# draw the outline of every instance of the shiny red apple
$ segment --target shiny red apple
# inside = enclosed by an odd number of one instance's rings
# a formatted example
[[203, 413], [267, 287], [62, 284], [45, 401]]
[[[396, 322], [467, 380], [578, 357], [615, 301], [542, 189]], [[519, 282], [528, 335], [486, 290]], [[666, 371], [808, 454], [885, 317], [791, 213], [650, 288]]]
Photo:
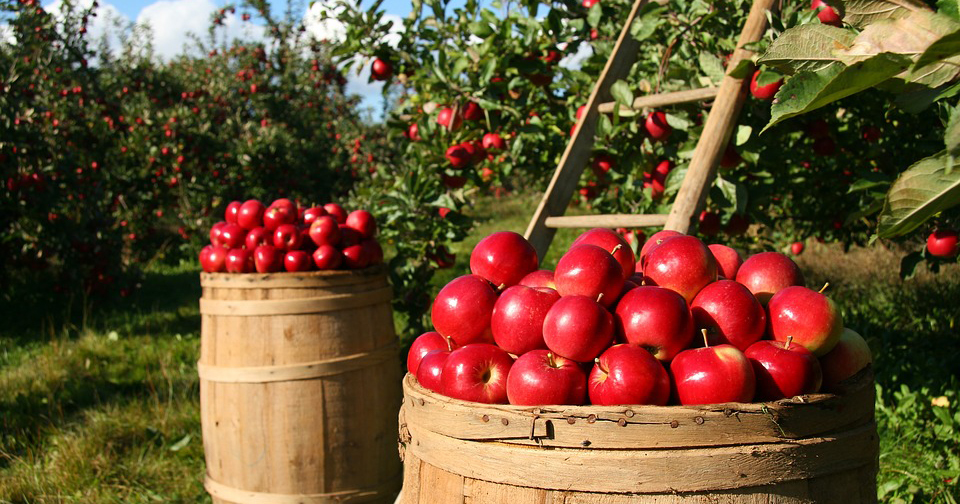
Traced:
[[768, 304], [769, 325], [768, 334], [773, 340], [785, 342], [791, 336], [794, 344], [802, 345], [819, 357], [831, 351], [838, 342], [843, 332], [843, 317], [833, 300], [820, 292], [800, 286], [791, 286], [781, 290], [771, 298]]
[[237, 219], [236, 223], [245, 229], [250, 230], [256, 227], [262, 227], [265, 208], [263, 204], [257, 200], [252, 199], [244, 202], [238, 210]]
[[297, 220], [298, 216], [296, 210], [289, 205], [281, 205], [277, 206], [272, 206], [265, 210], [263, 217], [263, 227], [269, 232], [275, 231], [279, 227], [283, 225], [293, 225]]
[[253, 228], [248, 231], [244, 241], [245, 245], [248, 250], [255, 250], [258, 246], [265, 245], [272, 245], [272, 235], [268, 236], [264, 228], [259, 226]]
[[610, 347], [600, 355], [590, 373], [588, 383], [590, 402], [595, 405], [666, 405], [670, 397], [670, 382], [668, 374], [661, 363], [647, 350], [639, 346], [628, 344], [619, 344]]
[[377, 224], [374, 216], [368, 210], [357, 210], [348, 214], [345, 225], [356, 230], [360, 233], [363, 238], [371, 239], [376, 235], [377, 229]]
[[452, 341], [442, 336], [437, 332], [433, 331], [429, 331], [418, 336], [411, 345], [407, 355], [406, 363], [408, 372], [416, 376], [421, 360], [429, 353], [436, 350], [452, 351]]
[[433, 350], [422, 357], [418, 365], [416, 376], [418, 383], [422, 386], [437, 393], [441, 393], [442, 375], [445, 364], [452, 351], [444, 350]]
[[494, 345], [483, 343], [474, 343], [454, 350], [447, 359], [442, 372], [441, 381], [441, 393], [449, 397], [466, 401], [494, 404], [507, 404], [506, 382], [513, 360], [505, 351]]
[[689, 346], [695, 335], [695, 330], [692, 316], [685, 300], [678, 294], [670, 289], [654, 286], [641, 286], [633, 289], [623, 296], [617, 305], [614, 316], [619, 340], [629, 344], [640, 346], [662, 361], [670, 361], [681, 351]]
[[554, 303], [544, 320], [543, 329], [543, 337], [547, 347], [557, 355], [581, 362], [590, 362], [609, 346], [614, 336], [614, 324], [612, 315], [601, 305], [589, 297], [572, 295], [564, 297]]
[[637, 259], [637, 265], [639, 269], [634, 270], [638, 272], [642, 272], [643, 264], [648, 253], [661, 244], [669, 238], [677, 236], [683, 236], [683, 234], [676, 231], [668, 230], [662, 230], [650, 236], [650, 237], [642, 246]]
[[254, 261], [255, 268], [258, 273], [270, 273], [282, 271], [284, 263], [284, 252], [270, 245], [262, 245], [253, 249]]
[[222, 245], [230, 249], [239, 248], [244, 246], [247, 232], [243, 228], [236, 224], [226, 224], [220, 228], [220, 241]]
[[499, 289], [503, 289], [517, 284], [528, 274], [536, 270], [539, 264], [536, 251], [530, 243], [522, 236], [514, 232], [502, 231], [491, 234], [480, 241], [474, 248], [470, 257], [470, 269], [472, 274], [482, 276]]
[[343, 260], [344, 266], [348, 269], [362, 269], [367, 267], [370, 263], [369, 249], [358, 244], [347, 247], [342, 250]]
[[822, 373], [820, 363], [812, 353], [802, 346], [786, 342], [765, 340], [754, 343], [744, 353], [753, 366], [757, 384], [756, 399], [762, 401], [771, 401], [818, 392], [822, 381]]
[[343, 263], [344, 257], [342, 252], [332, 245], [323, 244], [317, 247], [317, 249], [313, 252], [312, 257], [315, 265], [318, 270], [334, 270], [339, 268]]
[[334, 217], [339, 224], [346, 224], [347, 212], [343, 208], [343, 207], [336, 203], [326, 203], [323, 207], [327, 214]]
[[926, 248], [930, 255], [942, 258], [951, 258], [956, 257], [960, 248], [958, 245], [958, 233], [954, 230], [938, 230], [933, 232], [928, 236]]
[[237, 224], [237, 219], [239, 212], [242, 203], [238, 201], [233, 201], [226, 206], [225, 212], [225, 216], [224, 220], [230, 224]]
[[717, 261], [718, 269], [718, 277], [727, 279], [734, 280], [739, 269], [743, 261], [739, 253], [734, 249], [728, 246], [720, 244], [712, 244], [707, 246]]
[[763, 307], [746, 287], [732, 280], [720, 280], [704, 287], [697, 295], [691, 304], [691, 310], [696, 328], [707, 331], [709, 345], [730, 344], [743, 351], [762, 338], [766, 330], [766, 315]]
[[556, 291], [548, 288], [534, 288], [521, 285], [515, 285], [504, 290], [495, 303], [491, 319], [491, 329], [495, 343], [508, 352], [516, 355], [520, 355], [536, 349], [543, 349], [547, 348], [543, 338], [543, 330], [544, 320], [549, 310], [560, 297]]
[[823, 374], [823, 388], [827, 391], [835, 391], [840, 383], [852, 377], [872, 363], [872, 355], [869, 347], [863, 337], [856, 332], [845, 327], [838, 342], [831, 351], [821, 357], [820, 362]]
[[253, 252], [246, 249], [240, 248], [231, 248], [226, 255], [225, 268], [228, 273], [250, 273], [254, 271]]
[[341, 234], [340, 227], [335, 217], [328, 215], [323, 215], [315, 218], [310, 225], [308, 233], [311, 240], [316, 246], [328, 245], [335, 246], [339, 244], [341, 239]]
[[273, 234], [273, 246], [281, 250], [287, 251], [300, 250], [303, 240], [303, 236], [299, 228], [293, 224], [282, 224], [276, 228]]
[[523, 354], [512, 364], [507, 379], [507, 395], [509, 403], [515, 405], [581, 405], [585, 402], [587, 377], [579, 363], [556, 355], [545, 349], [537, 349]]
[[804, 286], [804, 280], [803, 275], [799, 268], [790, 258], [783, 254], [775, 252], [763, 252], [751, 256], [743, 262], [738, 271], [735, 280], [748, 288], [762, 304], [766, 305], [772, 296], [784, 288], [791, 286]]
[[310, 255], [306, 252], [302, 250], [290, 250], [285, 253], [283, 261], [285, 270], [289, 272], [303, 272], [310, 271], [314, 265]]
[[319, 217], [327, 215], [327, 212], [321, 207], [312, 207], [304, 210], [303, 215], [303, 223], [305, 226], [309, 226]]
[[674, 389], [679, 402], [684, 405], [713, 404], [732, 402], [751, 402], [755, 396], [756, 380], [751, 362], [740, 350], [731, 345], [719, 345], [685, 350], [677, 355], [670, 365], [670, 370]]
[[571, 247], [560, 259], [555, 270], [554, 275], [558, 293], [562, 296], [584, 296], [599, 302], [602, 306], [612, 306], [620, 296], [625, 279], [621, 265], [608, 251], [595, 245], [583, 244]]
[[487, 280], [477, 275], [464, 275], [451, 281], [438, 292], [431, 309], [431, 320], [435, 330], [445, 337], [450, 337], [459, 346], [480, 342], [492, 342], [491, 321], [493, 309], [498, 298], [496, 292]]
[[585, 244], [595, 245], [609, 252], [617, 261], [622, 266], [624, 280], [628, 278], [634, 273], [636, 261], [633, 251], [626, 239], [618, 233], [609, 229], [599, 228], [595, 228], [581, 234], [572, 244], [571, 248], [578, 245]]
[[646, 285], [656, 285], [668, 288], [680, 294], [689, 304], [703, 287], [717, 280], [717, 263], [709, 249], [697, 237], [687, 236], [676, 236], [666, 240], [660, 245], [650, 251], [646, 257], [643, 272]]
[[554, 272], [551, 270], [538, 270], [528, 274], [522, 278], [518, 285], [524, 285], [530, 287], [546, 287], [556, 290], [556, 284], [554, 280]]

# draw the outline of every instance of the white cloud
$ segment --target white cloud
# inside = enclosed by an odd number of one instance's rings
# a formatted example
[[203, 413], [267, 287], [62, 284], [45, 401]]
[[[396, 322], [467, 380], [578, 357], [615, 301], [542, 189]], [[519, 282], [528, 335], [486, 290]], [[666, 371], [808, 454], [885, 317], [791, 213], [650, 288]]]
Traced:
[[559, 63], [560, 67], [573, 70], [579, 70], [582, 66], [583, 62], [593, 55], [592, 45], [588, 43], [580, 43], [575, 53], [571, 54], [566, 54]]
[[206, 32], [210, 22], [210, 14], [216, 9], [216, 5], [210, 0], [160, 0], [143, 8], [136, 19], [138, 24], [146, 24], [151, 27], [154, 50], [157, 55], [164, 59], [168, 59], [183, 53], [185, 46], [190, 47], [188, 34], [192, 33], [201, 36]]
[[[113, 5], [106, 2], [100, 2], [95, 12], [96, 16], [88, 18], [87, 29], [87, 39], [97, 44], [106, 35], [108, 48], [114, 51], [120, 49], [121, 43], [116, 33], [130, 25], [130, 20]], [[47, 12], [57, 19], [63, 19], [63, 0], [57, 0], [43, 7]], [[90, 8], [94, 0], [81, 0], [74, 3], [75, 12], [79, 12]]]

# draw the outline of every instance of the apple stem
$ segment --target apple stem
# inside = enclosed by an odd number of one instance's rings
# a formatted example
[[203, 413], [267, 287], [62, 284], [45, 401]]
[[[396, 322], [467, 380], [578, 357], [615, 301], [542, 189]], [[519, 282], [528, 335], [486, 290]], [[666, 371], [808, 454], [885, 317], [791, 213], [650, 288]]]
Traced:
[[826, 282], [823, 287], [819, 290], [819, 293], [824, 293], [824, 292], [829, 286], [830, 285], [829, 282]]
[[596, 357], [594, 360], [595, 365], [604, 373], [607, 373], [607, 370], [602, 367], [599, 357]]
[[600, 292], [598, 296], [596, 302], [600, 304], [602, 297], [603, 299], [604, 293]]
[[552, 352], [548, 352], [547, 357], [549, 366], [553, 368], [557, 368], [556, 362], [554, 356]]
[[448, 351], [453, 351], [453, 342], [452, 338], [448, 336], [447, 338], [446, 336], [446, 340], [448, 347]]
[[622, 248], [622, 244], [617, 244], [610, 252], [611, 255], [615, 254], [617, 252]]
[[705, 328], [701, 330], [705, 347], [705, 348], [709, 348], [708, 337], [708, 332]]
[[497, 287], [497, 290], [502, 292], [505, 289], [506, 285], [504, 282]]
[[786, 349], [788, 350], [792, 342], [793, 337], [792, 335], [787, 337], [785, 348]]

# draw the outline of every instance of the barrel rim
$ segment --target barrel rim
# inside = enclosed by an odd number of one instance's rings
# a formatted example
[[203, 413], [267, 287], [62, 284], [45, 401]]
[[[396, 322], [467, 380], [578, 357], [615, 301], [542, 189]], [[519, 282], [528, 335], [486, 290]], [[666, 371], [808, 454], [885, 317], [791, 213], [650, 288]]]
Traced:
[[321, 270], [295, 273], [287, 272], [263, 273], [216, 273], [200, 272], [200, 282], [202, 287], [226, 287], [228, 284], [230, 288], [268, 288], [275, 287], [272, 283], [283, 283], [285, 287], [292, 286], [313, 287], [317, 282], [330, 281], [336, 281], [341, 282], [353, 280], [362, 280], [384, 276], [387, 270], [385, 265], [379, 264], [367, 268], [352, 270]]
[[822, 393], [808, 394], [774, 401], [743, 403], [734, 402], [698, 405], [633, 405], [629, 404], [604, 406], [592, 405], [550, 405], [524, 406], [505, 404], [490, 404], [459, 400], [427, 389], [420, 385], [412, 374], [406, 373], [403, 380], [404, 395], [414, 399], [419, 395], [437, 402], [460, 406], [495, 409], [516, 414], [527, 414], [532, 418], [542, 416], [546, 413], [563, 413], [575, 410], [580, 412], [597, 414], [604, 413], [623, 414], [627, 409], [637, 416], [645, 412], [656, 412], [687, 413], [694, 416], [710, 411], [730, 414], [743, 413], [766, 413], [797, 407], [816, 407], [831, 401], [841, 400], [847, 396], [860, 391], [873, 384], [874, 380], [871, 364], [839, 385], [837, 393]]

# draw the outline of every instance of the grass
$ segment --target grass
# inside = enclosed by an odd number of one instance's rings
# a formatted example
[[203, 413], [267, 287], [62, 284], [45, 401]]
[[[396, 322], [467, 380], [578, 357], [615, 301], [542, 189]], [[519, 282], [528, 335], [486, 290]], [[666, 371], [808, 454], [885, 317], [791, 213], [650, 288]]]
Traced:
[[[201, 485], [204, 470], [198, 408], [198, 383], [194, 366], [199, 352], [198, 282], [194, 265], [152, 270], [133, 299], [89, 313], [85, 322], [66, 317], [66, 306], [18, 306], [9, 301], [0, 307], [5, 323], [0, 336], [0, 503], [210, 502]], [[839, 247], [811, 244], [798, 260], [812, 286], [830, 281], [830, 293], [844, 310], [846, 325], [864, 334], [874, 351], [878, 388], [877, 419], [882, 443], [878, 494], [883, 502], [956, 502], [960, 497], [960, 396], [960, 341], [956, 327], [960, 313], [960, 267], [945, 268], [938, 276], [924, 273], [905, 283], [897, 278], [899, 252], [881, 248], [855, 249], [845, 254]], [[499, 229], [523, 232], [537, 196], [520, 195], [509, 199], [486, 200], [474, 211], [479, 225], [466, 241], [453, 247], [458, 256], [457, 267], [439, 272], [434, 288], [467, 271], [468, 252], [481, 237]], [[545, 262], [551, 266], [578, 233], [561, 229]]]

